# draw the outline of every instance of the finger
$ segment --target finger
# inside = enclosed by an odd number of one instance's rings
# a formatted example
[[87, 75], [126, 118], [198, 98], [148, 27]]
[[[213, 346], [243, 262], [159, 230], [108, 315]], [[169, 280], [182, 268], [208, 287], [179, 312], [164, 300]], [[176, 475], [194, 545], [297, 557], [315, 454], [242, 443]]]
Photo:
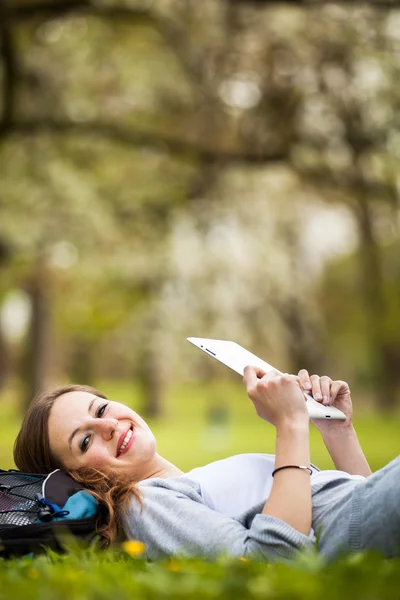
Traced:
[[312, 395], [315, 400], [320, 401], [322, 400], [322, 395], [321, 391], [320, 378], [318, 375], [312, 375], [310, 378], [312, 385]]
[[257, 376], [257, 371], [261, 371], [254, 367], [250, 366], [246, 366], [244, 370], [243, 382], [246, 388], [246, 392], [251, 399], [253, 399], [255, 393], [257, 388], [257, 383], [259, 380]]
[[258, 378], [262, 377], [265, 373], [262, 369], [249, 365], [247, 365], [244, 369], [244, 371], [243, 380], [246, 386], [249, 384], [256, 382]]
[[345, 382], [340, 380], [336, 380], [332, 382], [331, 387], [330, 396], [331, 394], [331, 403], [333, 403], [339, 394], [343, 394], [350, 393], [349, 385]]
[[303, 388], [299, 377], [295, 375], [287, 374], [289, 373], [284, 373], [277, 381], [277, 385], [281, 385], [285, 387], [291, 387], [293, 394], [296, 393], [296, 389], [301, 391], [305, 402], [306, 402], [309, 396], [305, 392]]
[[272, 369], [265, 374], [265, 378], [270, 379], [276, 378], [277, 377], [282, 376], [282, 373], [279, 371]]
[[320, 380], [320, 384], [322, 396], [322, 401], [324, 405], [328, 405], [329, 404], [331, 399], [330, 395], [330, 391], [332, 380], [327, 376], [321, 376]]
[[[268, 384], [271, 388], [277, 389], [288, 386], [293, 386], [300, 387], [297, 376], [292, 375], [287, 373], [279, 373], [273, 376], [268, 380], [267, 379]], [[266, 380], [267, 376], [263, 379]]]
[[283, 382], [288, 383], [292, 383], [290, 384], [296, 383], [298, 386], [299, 384], [299, 378], [295, 375], [290, 374], [288, 373], [284, 373], [282, 376], [282, 378]]
[[312, 389], [312, 386], [309, 374], [307, 370], [305, 369], [301, 369], [298, 374], [299, 380], [300, 378], [301, 385], [303, 389], [310, 390]]

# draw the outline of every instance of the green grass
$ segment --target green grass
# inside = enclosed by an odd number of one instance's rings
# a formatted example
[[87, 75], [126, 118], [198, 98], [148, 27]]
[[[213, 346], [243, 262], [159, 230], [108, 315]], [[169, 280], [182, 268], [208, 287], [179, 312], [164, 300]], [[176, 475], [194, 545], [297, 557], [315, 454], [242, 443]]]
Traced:
[[90, 600], [175, 599], [261, 600], [265, 598], [327, 600], [349, 598], [353, 600], [381, 600], [399, 598], [400, 582], [400, 560], [386, 560], [375, 554], [354, 555], [327, 565], [323, 564], [318, 556], [312, 553], [302, 555], [292, 564], [270, 564], [223, 557], [212, 562], [198, 559], [166, 560], [155, 563], [149, 563], [139, 557], [135, 558], [122, 551], [99, 552], [91, 549], [87, 551], [76, 550], [63, 556], [51, 554], [33, 559], [23, 559], [12, 561], [0, 561], [0, 599]]

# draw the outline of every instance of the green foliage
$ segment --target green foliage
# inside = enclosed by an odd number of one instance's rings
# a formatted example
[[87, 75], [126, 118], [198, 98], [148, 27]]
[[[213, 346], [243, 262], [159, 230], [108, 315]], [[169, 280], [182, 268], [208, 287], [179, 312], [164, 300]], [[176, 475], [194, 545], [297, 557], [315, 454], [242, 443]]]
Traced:
[[23, 598], [27, 600], [41, 598], [64, 600], [108, 600], [112, 598], [119, 600], [169, 598], [206, 598], [224, 600], [235, 598], [260, 600], [264, 598], [287, 599], [307, 598], [328, 600], [347, 597], [353, 600], [378, 599], [382, 600], [397, 597], [400, 584], [400, 559], [387, 560], [374, 553], [352, 555], [326, 565], [317, 554], [301, 554], [292, 564], [266, 564], [240, 558], [222, 557], [213, 562], [197, 559], [167, 559], [154, 563], [149, 563], [140, 557], [131, 556], [122, 549], [99, 552], [92, 548], [86, 551], [78, 550], [61, 556], [51, 553], [33, 559], [27, 558], [0, 562], [0, 600]]
[[[10, 249], [10, 257], [1, 263], [0, 303], [11, 289], [30, 290], [33, 282], [46, 293], [47, 313], [41, 323], [54, 341], [55, 351], [35, 346], [30, 359], [37, 367], [20, 374], [26, 339], [10, 350], [4, 343], [5, 369], [31, 382], [32, 390], [44, 386], [43, 362], [48, 373], [88, 382], [101, 372], [106, 377], [129, 377], [140, 362], [149, 373], [156, 369], [149, 359], [162, 346], [155, 361], [165, 373], [181, 376], [182, 354], [176, 351], [182, 338], [202, 330], [207, 337], [229, 337], [269, 354], [269, 362], [318, 371], [326, 354], [325, 369], [351, 381], [362, 379], [378, 393], [389, 373], [399, 370], [398, 252], [386, 257], [385, 249], [398, 238], [398, 79], [400, 71], [397, 12], [380, 2], [380, 10], [343, 2], [333, 7], [325, 3], [253, 3], [206, 0], [199, 2], [149, 2], [145, 0], [111, 0], [59, 6], [58, 0], [50, 0], [29, 10], [27, 1], [4, 0], [4, 45], [0, 57], [0, 183], [0, 244]], [[352, 251], [356, 245], [367, 266], [341, 270], [319, 304], [314, 293], [315, 275], [332, 254]], [[365, 292], [375, 285], [382, 305], [373, 320], [374, 295]], [[400, 379], [393, 376], [387, 387], [400, 395]], [[369, 264], [367, 258], [382, 250], [386, 260]], [[368, 332], [382, 330], [380, 345]], [[322, 323], [327, 322], [328, 337], [321, 335]]]

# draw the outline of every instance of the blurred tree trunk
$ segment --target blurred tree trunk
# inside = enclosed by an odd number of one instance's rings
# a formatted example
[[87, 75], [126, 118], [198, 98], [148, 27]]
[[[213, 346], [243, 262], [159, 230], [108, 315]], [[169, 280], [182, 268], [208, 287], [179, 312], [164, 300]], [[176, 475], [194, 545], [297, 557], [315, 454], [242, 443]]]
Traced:
[[76, 336], [72, 341], [72, 352], [71, 350], [68, 366], [68, 374], [73, 383], [93, 386], [95, 378], [95, 362], [96, 354], [93, 341], [84, 337]]
[[[144, 417], [149, 418], [159, 418], [162, 414], [162, 402], [163, 398], [162, 387], [162, 380], [159, 367], [157, 353], [146, 344], [142, 349], [139, 355], [135, 371], [135, 380], [139, 383], [139, 387], [141, 396], [141, 411]], [[152, 336], [150, 330], [148, 335]]]
[[393, 344], [387, 339], [385, 318], [386, 310], [385, 303], [383, 270], [381, 252], [375, 236], [373, 225], [373, 217], [367, 195], [361, 189], [356, 198], [357, 202], [355, 212], [358, 224], [360, 237], [360, 270], [362, 281], [363, 296], [367, 312], [368, 322], [366, 335], [370, 342], [374, 364], [374, 369], [376, 384], [376, 398], [377, 408], [386, 412], [393, 411], [396, 405], [400, 387], [400, 352], [398, 344]]
[[29, 404], [36, 395], [44, 390], [49, 372], [49, 366], [50, 350], [49, 346], [50, 338], [50, 295], [49, 284], [50, 284], [46, 260], [43, 255], [39, 255], [34, 265], [26, 290], [30, 299], [31, 307], [31, 318], [24, 360], [23, 373], [23, 379], [25, 383], [25, 387], [24, 410]]
[[[0, 391], [2, 390], [5, 384], [7, 377], [10, 364], [9, 363], [9, 356], [7, 343], [1, 325], [0, 327]], [[8, 261], [10, 257], [10, 249], [4, 240], [0, 239], [0, 271]]]
[[8, 358], [7, 345], [1, 327], [0, 328], [0, 392], [4, 388], [6, 381], [8, 373], [8, 368], [9, 362]]
[[302, 251], [300, 245], [300, 233], [296, 222], [289, 223], [281, 227], [281, 236], [284, 241], [287, 253], [290, 258], [290, 271], [291, 293], [276, 303], [279, 314], [286, 328], [286, 338], [291, 372], [296, 373], [301, 369], [307, 369], [311, 374], [320, 373], [323, 365], [323, 350], [318, 339], [317, 325], [311, 317], [309, 300], [304, 300], [308, 294], [303, 291], [307, 281], [305, 274], [307, 268], [302, 257]]
[[306, 311], [309, 306], [305, 306], [295, 296], [285, 301], [280, 310], [280, 314], [286, 326], [288, 334], [287, 339], [288, 354], [292, 372], [297, 374], [300, 369], [307, 369], [310, 375], [316, 373], [321, 374], [321, 369], [323, 362], [323, 353], [320, 346], [314, 324], [307, 317]]
[[384, 339], [381, 350], [383, 366], [382, 380], [382, 384], [379, 390], [380, 401], [379, 405], [384, 411], [393, 412], [398, 404], [400, 393], [400, 348], [398, 343]]
[[[17, 73], [14, 45], [11, 28], [7, 23], [0, 6], [0, 57], [2, 69], [1, 94], [2, 113], [0, 123], [0, 133], [6, 132], [12, 127], [15, 105], [15, 88]], [[0, 390], [4, 387], [9, 366], [7, 347], [6, 341], [0, 326]], [[0, 265], [8, 260], [9, 254], [9, 250], [4, 241], [0, 239]]]
[[5, 133], [12, 128], [16, 103], [16, 93], [17, 71], [16, 55], [11, 27], [4, 18], [0, 7], [0, 55], [3, 73], [1, 85], [2, 107], [2, 112], [0, 124], [0, 133]]

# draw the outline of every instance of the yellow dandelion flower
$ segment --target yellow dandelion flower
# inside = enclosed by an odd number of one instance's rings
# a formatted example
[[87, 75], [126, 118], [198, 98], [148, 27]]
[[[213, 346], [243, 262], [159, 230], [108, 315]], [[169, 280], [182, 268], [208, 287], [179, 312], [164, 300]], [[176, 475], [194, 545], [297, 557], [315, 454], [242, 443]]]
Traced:
[[240, 561], [245, 562], [249, 562], [247, 558], [245, 557], [240, 557]]
[[145, 544], [142, 542], [138, 540], [130, 540], [123, 542], [122, 547], [124, 551], [128, 554], [133, 557], [138, 557], [144, 554], [145, 550]]
[[29, 568], [27, 572], [28, 577], [31, 579], [37, 579], [39, 576], [39, 572], [37, 569], [33, 568]]
[[173, 572], [177, 572], [181, 571], [181, 567], [179, 563], [178, 562], [174, 560], [170, 560], [167, 564], [167, 569]]

